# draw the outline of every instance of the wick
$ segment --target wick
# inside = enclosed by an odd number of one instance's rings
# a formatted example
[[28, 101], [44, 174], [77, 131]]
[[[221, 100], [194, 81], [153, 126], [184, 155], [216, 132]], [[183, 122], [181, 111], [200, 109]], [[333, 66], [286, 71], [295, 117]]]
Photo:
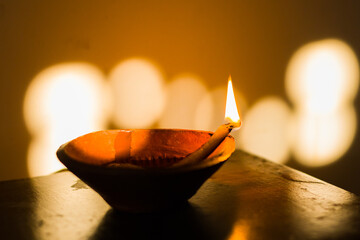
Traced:
[[194, 164], [206, 158], [207, 157], [219, 146], [232, 130], [232, 129], [241, 127], [241, 121], [237, 121], [239, 122], [229, 122], [220, 126], [214, 133], [210, 138], [209, 141], [204, 144], [197, 150], [189, 155], [185, 158], [179, 162], [173, 165], [172, 167], [177, 167], [189, 165]]

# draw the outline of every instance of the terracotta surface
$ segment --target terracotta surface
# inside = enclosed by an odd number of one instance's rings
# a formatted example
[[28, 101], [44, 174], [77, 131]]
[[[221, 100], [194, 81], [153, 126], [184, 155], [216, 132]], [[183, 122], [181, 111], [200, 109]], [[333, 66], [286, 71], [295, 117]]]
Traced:
[[80, 137], [60, 147], [57, 153], [59, 160], [71, 171], [97, 192], [115, 209], [127, 212], [153, 212], [175, 207], [184, 203], [193, 196], [202, 184], [228, 159], [235, 148], [235, 142], [233, 137], [227, 136], [211, 155], [204, 159], [200, 159], [191, 164], [171, 167], [173, 164], [181, 160], [198, 149], [209, 140], [211, 133], [203, 131], [165, 129], [156, 129], [154, 130], [110, 130], [91, 133]]
[[[165, 167], [179, 161], [195, 151], [208, 141], [211, 136], [211, 132], [202, 131], [154, 129], [155, 130], [113, 130], [101, 131], [85, 135], [73, 140], [66, 145], [64, 150], [68, 156], [78, 161], [94, 165], [105, 165], [119, 163], [132, 163], [140, 166], [149, 167]], [[225, 150], [228, 151], [235, 147], [233, 139], [227, 138], [208, 158], [213, 157]]]

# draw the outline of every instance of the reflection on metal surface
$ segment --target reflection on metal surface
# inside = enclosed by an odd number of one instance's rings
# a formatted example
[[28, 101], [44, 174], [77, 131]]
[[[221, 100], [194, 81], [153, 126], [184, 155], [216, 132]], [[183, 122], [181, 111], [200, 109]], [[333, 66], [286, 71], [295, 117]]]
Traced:
[[[226, 103], [227, 90], [227, 86], [223, 86], [215, 89], [203, 96], [199, 103], [197, 107], [196, 120], [196, 128], [199, 129], [206, 130], [215, 131], [219, 125], [223, 124], [224, 120], [224, 116]], [[246, 103], [245, 99], [241, 93], [235, 88], [234, 91], [235, 98], [238, 105], [238, 107], [241, 120], [243, 115], [246, 111]], [[231, 135], [238, 139], [240, 131], [234, 130]], [[239, 141], [236, 141], [236, 148], [240, 148]]]
[[166, 95], [165, 94], [163, 75], [155, 65], [146, 60], [134, 58], [118, 63], [111, 72], [109, 77], [111, 86], [113, 93], [114, 108], [113, 109], [113, 120], [115, 125], [120, 128], [147, 128], [152, 126], [160, 117], [164, 108]]
[[281, 98], [275, 97], [267, 97], [262, 99], [261, 99], [249, 109], [244, 119], [244, 124], [242, 129], [240, 132], [240, 140], [242, 148], [247, 151], [261, 156], [265, 158], [282, 164], [288, 160], [290, 151], [290, 146], [288, 136], [288, 126], [291, 114], [289, 107]]
[[329, 164], [340, 158], [347, 150], [350, 146], [353, 140], [356, 127], [356, 116], [352, 102], [358, 90], [359, 82], [359, 68], [356, 56], [351, 48], [345, 43], [341, 41], [332, 39], [327, 39], [306, 45], [298, 50], [292, 58], [289, 64], [286, 76], [286, 89], [289, 96], [295, 106], [295, 117], [292, 125], [293, 129], [292, 133], [294, 153], [298, 161], [305, 165], [312, 166], [321, 166]]
[[28, 169], [30, 176], [35, 176], [49, 174], [64, 167], [57, 159], [55, 155], [56, 149], [63, 143], [71, 139], [88, 132], [105, 128], [108, 118], [108, 111], [107, 107], [109, 102], [107, 98], [106, 89], [103, 82], [104, 78], [100, 71], [95, 67], [89, 64], [83, 63], [68, 63], [51, 66], [39, 73], [33, 80], [26, 93], [24, 103], [24, 114], [25, 122], [32, 136], [32, 142], [30, 143], [28, 155]]
[[207, 93], [207, 89], [200, 79], [195, 76], [186, 74], [174, 78], [174, 80], [168, 84], [167, 89], [167, 97], [166, 106], [159, 122], [159, 127], [164, 128], [179, 128], [196, 129], [195, 118], [196, 111], [196, 107], [201, 98]]

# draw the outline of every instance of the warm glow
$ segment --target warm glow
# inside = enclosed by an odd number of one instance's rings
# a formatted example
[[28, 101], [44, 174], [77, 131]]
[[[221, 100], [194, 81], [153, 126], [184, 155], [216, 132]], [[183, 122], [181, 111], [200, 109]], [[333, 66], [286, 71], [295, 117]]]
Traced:
[[58, 147], [62, 144], [78, 136], [92, 131], [104, 129], [108, 121], [109, 105], [104, 78], [103, 74], [95, 67], [86, 63], [68, 63], [52, 66], [40, 72], [33, 80], [27, 90], [24, 101], [24, 116], [25, 122], [32, 137], [28, 152], [28, 170], [31, 177], [48, 174], [65, 167], [56, 158], [55, 153]]
[[[196, 114], [195, 123], [196, 129], [200, 129], [204, 130], [215, 131], [218, 127], [224, 123], [224, 115], [226, 102], [227, 92], [227, 86], [223, 85], [207, 93], [199, 102], [196, 108]], [[245, 113], [246, 113], [247, 105], [246, 101], [243, 95], [236, 89], [234, 89], [235, 98], [241, 110], [241, 120]], [[234, 128], [231, 134], [237, 140], [241, 131], [237, 131], [239, 130]], [[236, 148], [241, 148], [240, 141], [236, 141]]]
[[316, 115], [303, 112], [299, 112], [294, 116], [291, 127], [293, 139], [292, 147], [294, 154], [298, 161], [304, 165], [312, 167], [320, 167], [334, 162], [344, 155], [351, 145], [355, 136], [356, 130], [356, 113], [354, 107], [348, 107], [330, 114], [322, 115]]
[[331, 39], [327, 39], [305, 45], [296, 52], [290, 61], [286, 75], [286, 89], [289, 96], [294, 104], [295, 114], [292, 123], [291, 133], [292, 139], [292, 149], [297, 160], [302, 164], [313, 167], [320, 167], [334, 162], [344, 155], [349, 148], [355, 136], [356, 128], [356, 113], [353, 105], [353, 101], [358, 90], [359, 82], [359, 72], [358, 61], [354, 52], [347, 44], [339, 40]]
[[245, 221], [241, 220], [237, 222], [236, 222], [233, 227], [232, 231], [229, 237], [228, 236], [228, 240], [245, 240], [249, 239], [250, 236], [249, 235], [250, 227]]
[[278, 97], [265, 97], [256, 102], [247, 112], [247, 113], [243, 120], [244, 124], [240, 132], [240, 136], [239, 140], [242, 149], [246, 151], [260, 156], [278, 163], [284, 163], [288, 160], [290, 153], [290, 145], [288, 135], [288, 126], [290, 121], [291, 111], [285, 101]]
[[227, 93], [226, 104], [225, 115], [225, 119], [230, 121], [233, 122], [238, 122], [240, 121], [240, 117], [238, 111], [234, 94], [232, 83], [231, 76], [229, 76], [228, 83]]
[[183, 74], [176, 77], [168, 84], [167, 89], [167, 99], [165, 108], [161, 118], [160, 117], [159, 126], [161, 128], [175, 128], [194, 129], [198, 129], [196, 125], [196, 114], [197, 106], [200, 100], [207, 94], [207, 90], [205, 86], [199, 78], [195, 76], [188, 74]]
[[359, 71], [358, 62], [355, 54], [351, 48], [345, 43], [339, 40], [329, 39], [308, 44], [299, 49], [290, 60], [286, 74], [286, 90], [290, 98], [298, 108], [304, 109], [316, 113], [328, 113], [353, 101], [359, 86]]
[[115, 66], [111, 72], [109, 77], [113, 96], [113, 121], [117, 128], [149, 128], [161, 117], [165, 104], [166, 93], [165, 90], [163, 75], [155, 65], [148, 61], [143, 59], [133, 58], [124, 61]]
[[56, 158], [55, 153], [57, 149], [62, 143], [67, 142], [57, 139], [65, 139], [60, 132], [55, 134], [51, 133], [43, 133], [37, 136], [32, 139], [28, 148], [27, 161], [27, 167], [29, 176], [33, 177], [50, 174], [55, 172], [66, 167]]

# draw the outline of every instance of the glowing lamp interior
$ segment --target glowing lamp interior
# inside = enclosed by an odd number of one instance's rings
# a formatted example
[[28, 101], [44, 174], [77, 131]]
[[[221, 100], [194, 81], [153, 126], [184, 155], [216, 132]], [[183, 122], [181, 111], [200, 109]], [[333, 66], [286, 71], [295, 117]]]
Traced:
[[240, 122], [240, 117], [238, 112], [234, 94], [234, 92], [232, 84], [231, 76], [229, 76], [228, 82], [227, 97], [226, 101], [225, 118], [227, 121], [234, 122]]

